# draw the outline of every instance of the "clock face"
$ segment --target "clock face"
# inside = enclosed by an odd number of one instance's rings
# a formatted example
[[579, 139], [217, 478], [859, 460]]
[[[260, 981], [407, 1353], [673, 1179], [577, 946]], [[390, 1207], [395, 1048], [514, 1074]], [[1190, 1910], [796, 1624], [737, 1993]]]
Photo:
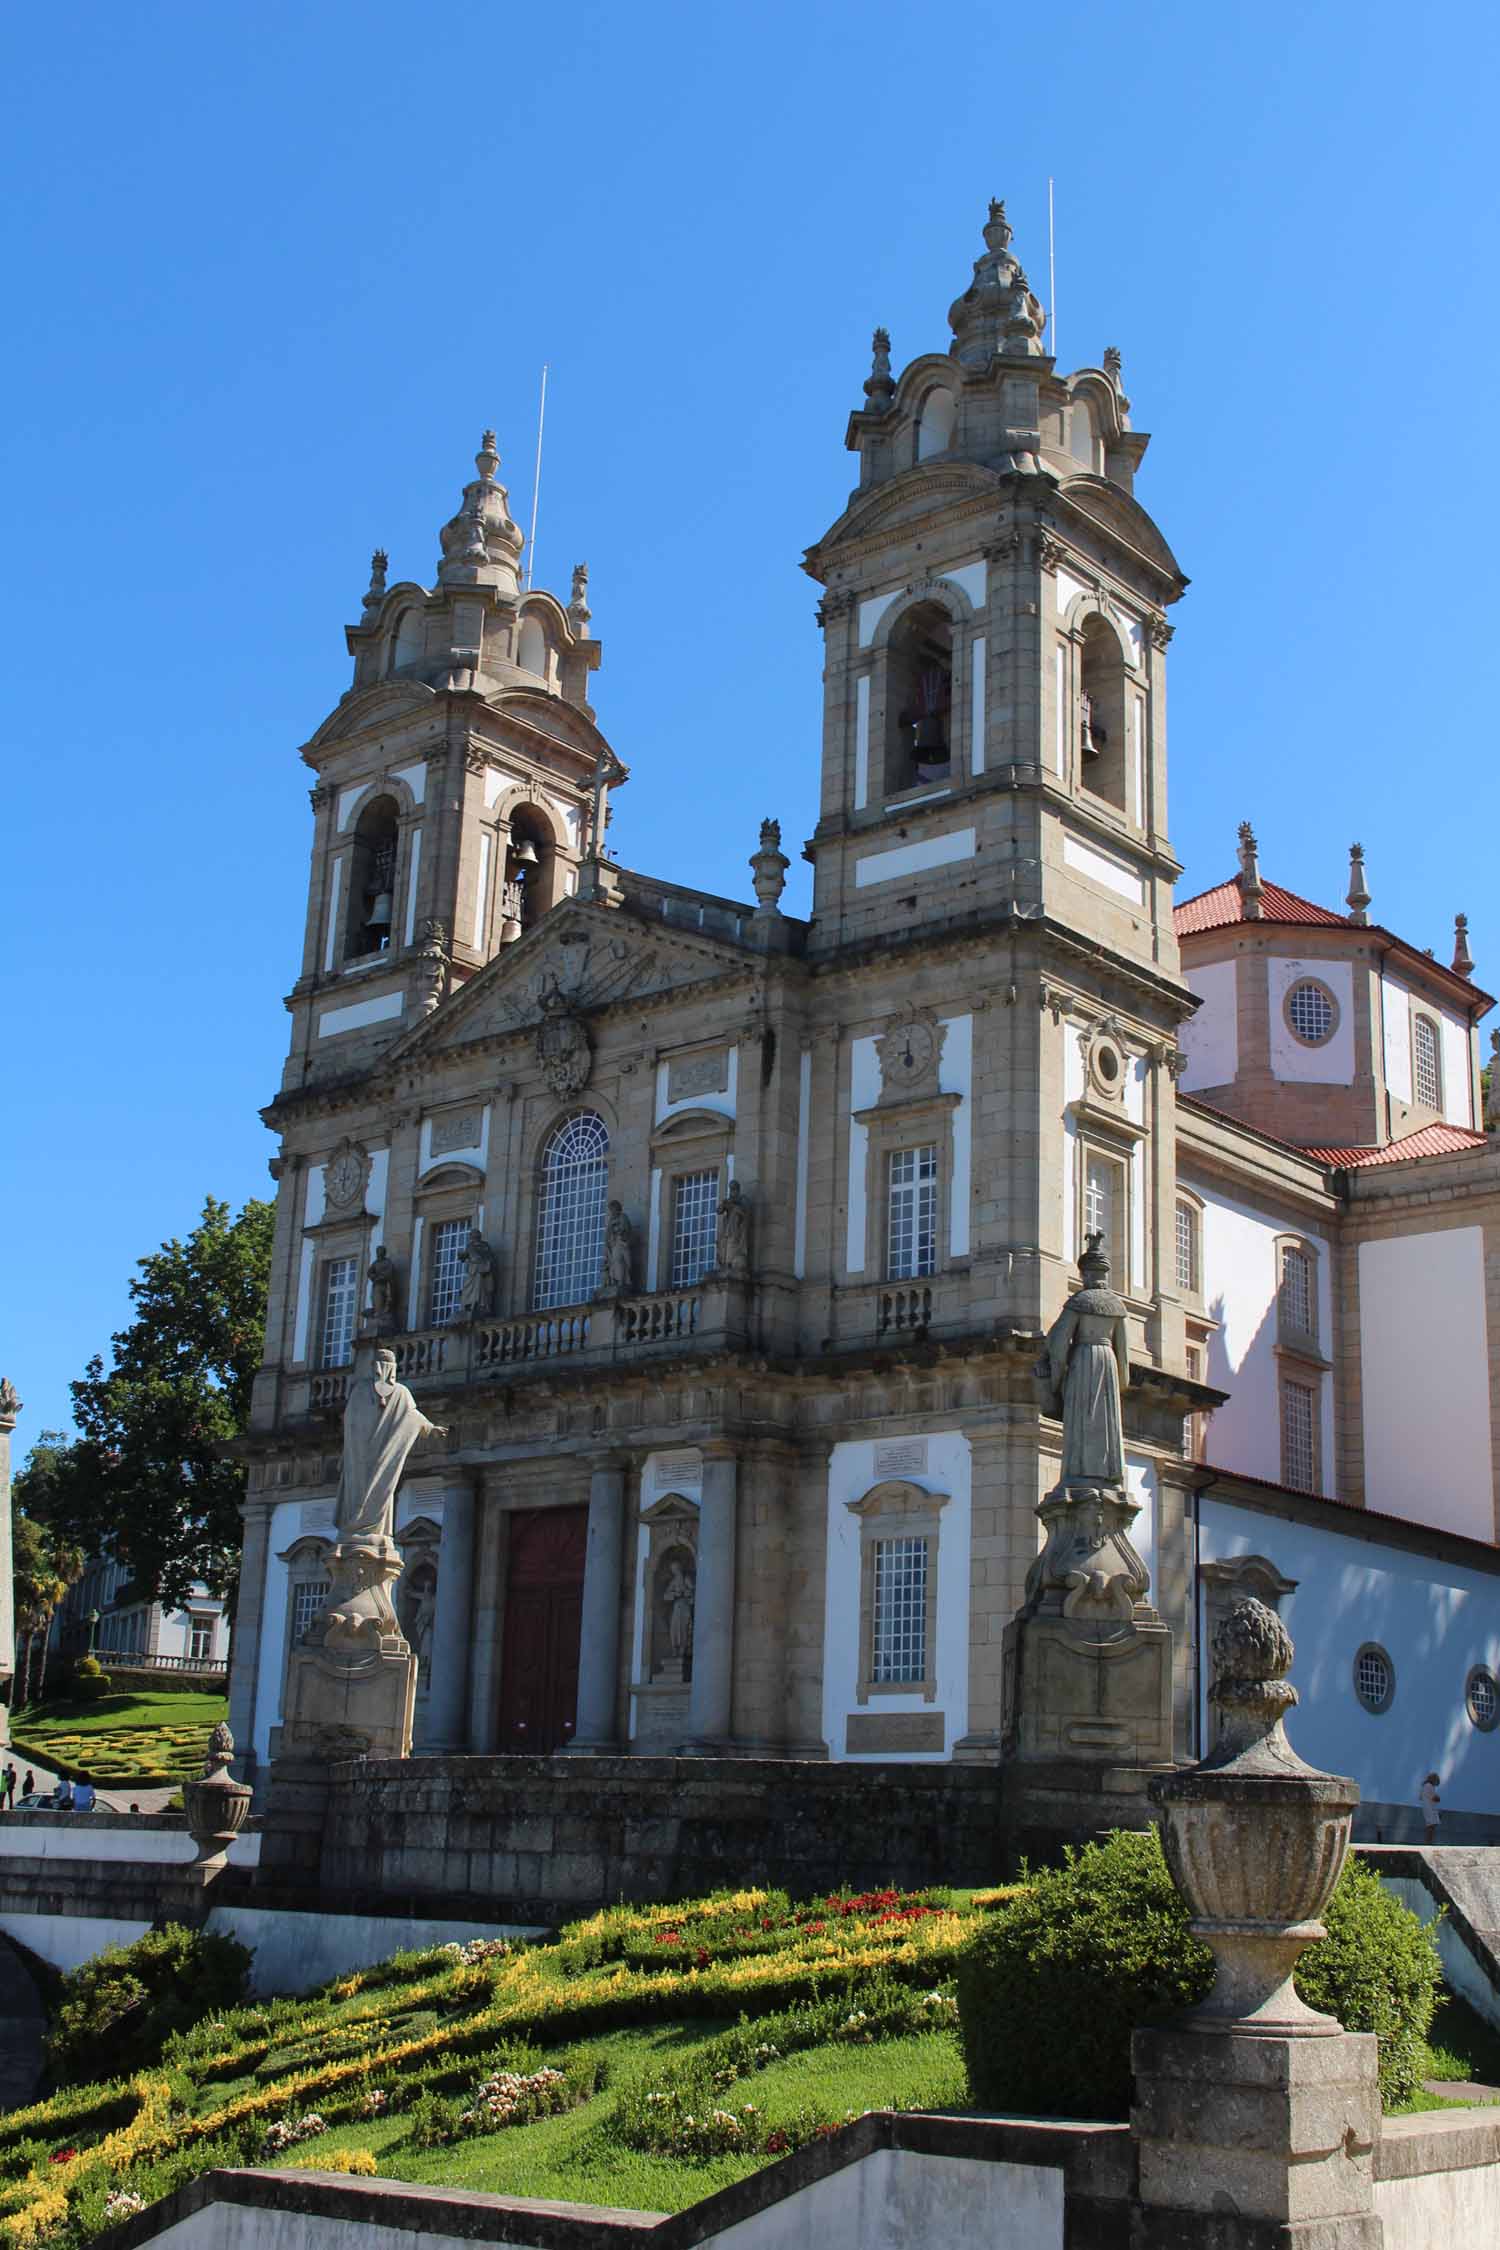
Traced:
[[329, 1167], [327, 1178], [327, 1190], [329, 1201], [337, 1205], [351, 1204], [362, 1192], [364, 1181], [364, 1166], [359, 1156], [352, 1150], [344, 1150]]
[[915, 1082], [930, 1068], [934, 1051], [934, 1037], [930, 1027], [918, 1021], [900, 1028], [895, 1035], [890, 1052], [892, 1072], [900, 1081]]

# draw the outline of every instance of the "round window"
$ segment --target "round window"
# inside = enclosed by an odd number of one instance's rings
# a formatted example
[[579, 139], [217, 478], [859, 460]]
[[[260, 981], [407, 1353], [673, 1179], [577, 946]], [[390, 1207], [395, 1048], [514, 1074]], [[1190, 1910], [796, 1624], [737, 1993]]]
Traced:
[[1307, 1045], [1318, 1046], [1324, 1044], [1332, 1037], [1338, 1022], [1337, 1004], [1328, 988], [1317, 979], [1303, 978], [1296, 982], [1286, 995], [1285, 1006], [1286, 1019], [1297, 1038]]
[[1395, 1685], [1394, 1666], [1387, 1652], [1377, 1644], [1367, 1644], [1360, 1646], [1354, 1661], [1353, 1675], [1355, 1691], [1360, 1702], [1368, 1711], [1378, 1714], [1387, 1710], [1393, 1701]]
[[1481, 1731], [1493, 1731], [1500, 1722], [1500, 1684], [1493, 1673], [1486, 1667], [1476, 1666], [1469, 1672], [1465, 1693], [1466, 1708], [1472, 1724]]
[[1119, 1057], [1113, 1049], [1106, 1046], [1101, 1046], [1096, 1050], [1095, 1065], [1100, 1076], [1107, 1082], [1111, 1083], [1118, 1079], [1120, 1068]]

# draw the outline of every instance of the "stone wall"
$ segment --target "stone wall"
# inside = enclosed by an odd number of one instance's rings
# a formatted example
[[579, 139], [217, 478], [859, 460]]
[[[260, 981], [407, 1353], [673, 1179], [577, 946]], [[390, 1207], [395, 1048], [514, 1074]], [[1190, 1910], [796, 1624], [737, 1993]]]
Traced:
[[1002, 1879], [1005, 1861], [998, 1774], [986, 1768], [929, 1764], [843, 1765], [807, 1761], [494, 1757], [363, 1763], [333, 1770], [322, 1863], [322, 1895], [374, 1901], [399, 1897], [468, 1904], [491, 1914], [499, 1903], [524, 1921], [558, 1922], [605, 1901], [684, 1898], [730, 1884], [781, 1884], [803, 1896], [845, 1886], [981, 1884]]

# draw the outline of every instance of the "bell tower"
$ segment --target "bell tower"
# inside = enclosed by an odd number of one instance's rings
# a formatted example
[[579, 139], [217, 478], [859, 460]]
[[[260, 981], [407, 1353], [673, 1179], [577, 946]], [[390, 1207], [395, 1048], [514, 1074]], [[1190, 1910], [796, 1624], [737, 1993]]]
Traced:
[[602, 653], [591, 633], [587, 566], [575, 567], [568, 601], [522, 583], [523, 535], [510, 514], [493, 433], [486, 430], [458, 511], [441, 527], [436, 585], [387, 581], [388, 556], [377, 549], [359, 623], [345, 629], [355, 671], [351, 687], [300, 753], [317, 778], [311, 792], [315, 823], [302, 972], [288, 1000], [294, 1027], [286, 1085], [361, 1068], [506, 945], [519, 939], [567, 896], [605, 894], [610, 882], [599, 855], [608, 789], [628, 778], [596, 725], [588, 690]]
[[826, 659], [821, 814], [807, 853], [815, 869], [813, 946], [825, 950], [922, 926], [972, 925], [997, 915], [1056, 921], [1176, 978], [1170, 892], [1179, 869], [1166, 835], [1165, 612], [1188, 583], [1132, 488], [1149, 439], [1132, 429], [1118, 352], [1065, 376], [1045, 350], [1045, 314], [1011, 248], [1012, 230], [999, 203], [992, 202], [972, 280], [948, 311], [952, 342], [893, 373], [889, 335], [877, 328], [864, 405], [850, 416], [846, 444], [859, 458], [860, 480], [842, 516], [807, 553], [804, 566], [821, 585]]

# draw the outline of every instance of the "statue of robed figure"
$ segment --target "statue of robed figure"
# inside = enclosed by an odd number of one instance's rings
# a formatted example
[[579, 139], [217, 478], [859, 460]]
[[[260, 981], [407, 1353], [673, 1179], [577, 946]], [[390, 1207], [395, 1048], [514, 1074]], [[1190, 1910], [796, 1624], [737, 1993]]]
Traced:
[[1110, 1266], [1101, 1234], [1089, 1234], [1078, 1267], [1084, 1285], [1069, 1298], [1049, 1331], [1036, 1371], [1046, 1410], [1063, 1420], [1063, 1445], [1060, 1484], [1065, 1487], [1102, 1485], [1118, 1489], [1126, 1485], [1121, 1398], [1129, 1383], [1127, 1311], [1124, 1302], [1109, 1288]]
[[419, 1410], [410, 1391], [396, 1379], [395, 1354], [386, 1346], [375, 1349], [372, 1372], [351, 1381], [343, 1421], [343, 1454], [334, 1514], [338, 1537], [330, 1567], [331, 1587], [325, 1613], [325, 1646], [354, 1648], [393, 1636], [404, 1647], [388, 1588], [401, 1569], [401, 1556], [392, 1539], [397, 1488], [408, 1456], [420, 1436], [448, 1434], [443, 1426], [432, 1424]]

